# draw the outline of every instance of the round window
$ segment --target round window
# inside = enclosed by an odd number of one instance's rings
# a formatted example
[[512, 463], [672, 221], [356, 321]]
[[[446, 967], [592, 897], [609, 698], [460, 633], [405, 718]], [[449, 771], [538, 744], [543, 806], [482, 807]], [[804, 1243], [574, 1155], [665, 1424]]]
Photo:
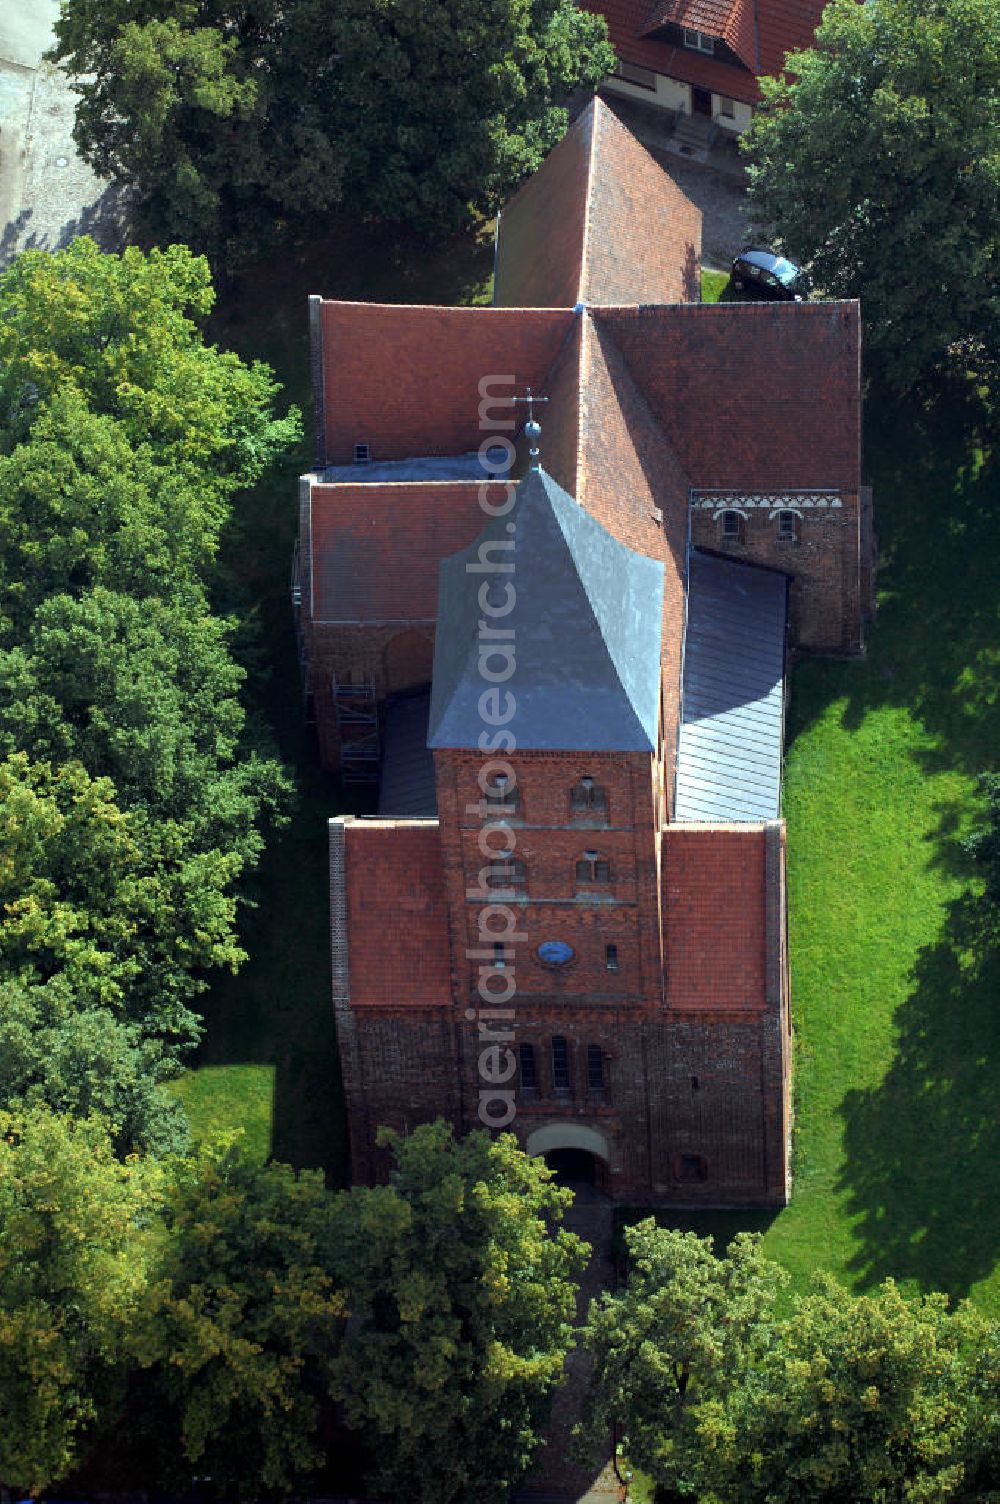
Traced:
[[558, 940], [544, 941], [538, 948], [537, 955], [545, 965], [557, 967], [565, 965], [573, 958], [574, 954], [573, 948], [565, 942]]

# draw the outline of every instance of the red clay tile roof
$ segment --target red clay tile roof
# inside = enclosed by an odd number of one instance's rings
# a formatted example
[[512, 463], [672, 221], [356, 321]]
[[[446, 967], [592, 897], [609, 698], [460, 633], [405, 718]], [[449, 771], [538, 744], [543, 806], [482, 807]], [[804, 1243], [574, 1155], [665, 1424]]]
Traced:
[[[311, 494], [310, 542], [312, 618], [317, 621], [432, 621], [436, 618], [438, 565], [441, 559], [469, 545], [483, 528], [484, 515], [479, 503], [479, 484], [472, 482], [440, 482], [436, 483], [315, 485]], [[504, 487], [490, 487], [488, 493], [503, 498]]]
[[667, 922], [665, 926], [665, 966], [668, 1008], [710, 1012], [738, 1008], [762, 1009], [766, 1004], [765, 945], [765, 836], [763, 826], [726, 827], [668, 826], [663, 832], [662, 884]]
[[[684, 618], [684, 574], [687, 545], [690, 480], [635, 383], [609, 331], [599, 320], [588, 316], [585, 328], [585, 378], [582, 384], [578, 500], [620, 539], [639, 551], [662, 559], [665, 565], [661, 657], [666, 694], [664, 739], [672, 759], [680, 688], [680, 666]], [[662, 512], [662, 522], [655, 521], [654, 510]]]
[[437, 822], [412, 823], [348, 822], [345, 831], [349, 988], [352, 1007], [377, 1006], [399, 1008], [448, 1005], [451, 999], [450, 953], [443, 863]]
[[649, 36], [668, 23], [684, 26], [724, 40], [751, 71], [755, 70], [757, 43], [752, 0], [659, 0], [642, 29], [642, 35]]
[[700, 296], [701, 213], [669, 175], [626, 129], [603, 101], [595, 98], [499, 217], [495, 302], [499, 306], [573, 307], [578, 301], [603, 304], [697, 301]]
[[594, 310], [594, 319], [610, 331], [635, 381], [695, 488], [835, 489], [856, 490], [860, 480], [860, 322], [857, 302], [819, 302], [810, 304], [715, 304]]
[[790, 51], [808, 49], [812, 44], [815, 32], [820, 22], [827, 0], [757, 0], [760, 32], [761, 63], [760, 70], [761, 74], [777, 74], [782, 71], [786, 54]]
[[[612, 42], [620, 58], [653, 71], [754, 105], [760, 97], [755, 74], [775, 74], [782, 70], [785, 52], [810, 46], [826, 0], [756, 0], [757, 28], [753, 24], [753, 6], [745, 3], [730, 9], [730, 31], [723, 33], [708, 25], [702, 26], [689, 20], [686, 24], [724, 37], [746, 64], [746, 69], [645, 35], [650, 19], [650, 0], [578, 0], [582, 7], [606, 17]], [[684, 0], [671, 0], [671, 9], [678, 7]], [[701, 5], [712, 0], [696, 0]]]
[[494, 299], [496, 307], [573, 307], [579, 301], [593, 143], [593, 111], [589, 106], [541, 165], [503, 209], [499, 218]]
[[540, 388], [572, 326], [573, 314], [568, 310], [461, 308], [322, 302], [321, 315], [326, 447], [325, 464], [350, 463], [355, 443], [369, 443], [373, 461], [437, 455], [456, 455], [478, 450], [482, 437], [479, 420], [479, 382], [486, 377], [514, 382], [496, 387], [498, 394]]
[[580, 297], [586, 304], [667, 303], [700, 301], [702, 214], [659, 163], [642, 147], [602, 100], [593, 103], [594, 139], [588, 219]]

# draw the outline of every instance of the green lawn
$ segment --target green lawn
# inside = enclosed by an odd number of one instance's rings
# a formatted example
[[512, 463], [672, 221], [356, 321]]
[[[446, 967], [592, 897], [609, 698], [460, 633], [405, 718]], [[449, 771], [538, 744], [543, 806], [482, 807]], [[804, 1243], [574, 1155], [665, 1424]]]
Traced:
[[794, 1288], [806, 1288], [811, 1270], [825, 1266], [858, 1290], [891, 1275], [912, 1290], [938, 1288], [1000, 1312], [1000, 966], [976, 962], [957, 939], [971, 876], [958, 843], [977, 806], [975, 774], [1000, 763], [1000, 559], [992, 525], [999, 501], [996, 463], [967, 437], [968, 416], [955, 411], [928, 418], [909, 408], [894, 411], [869, 401], [867, 452], [881, 546], [880, 607], [863, 661], [806, 660], [793, 672], [785, 773], [796, 1085], [793, 1203], [776, 1215], [709, 1214], [679, 1221], [723, 1245], [739, 1226], [763, 1230], [766, 1249], [792, 1271]]
[[701, 274], [701, 302], [706, 303], [718, 302], [730, 279], [728, 272], [709, 270], [703, 270]]
[[1000, 1310], [1000, 1128], [996, 1080], [1000, 1057], [1000, 991], [996, 964], [976, 965], [957, 940], [959, 915], [970, 877], [957, 842], [976, 805], [974, 775], [1000, 763], [1000, 560], [991, 523], [997, 506], [996, 466], [964, 436], [961, 413], [924, 421], [909, 409], [895, 414], [868, 405], [868, 452], [882, 552], [879, 613], [865, 662], [812, 661], [796, 670], [792, 687], [785, 800], [790, 846], [790, 915], [797, 1072], [794, 1200], [767, 1232], [766, 1245], [803, 1281], [811, 1268], [826, 1264], [858, 1288], [891, 1274], [915, 1288], [937, 1287]]
[[[974, 775], [1000, 763], [1000, 565], [992, 523], [998, 503], [995, 465], [963, 439], [960, 418], [876, 409], [869, 403], [867, 465], [876, 489], [876, 522], [882, 549], [879, 616], [862, 662], [804, 662], [793, 675], [786, 771], [796, 1063], [795, 1191], [792, 1205], [774, 1218], [700, 1218], [698, 1227], [728, 1235], [739, 1225], [766, 1226], [766, 1244], [803, 1285], [813, 1267], [829, 1266], [858, 1288], [891, 1273], [915, 1287], [940, 1287], [1000, 1310], [1000, 1112], [1000, 989], [995, 966], [976, 966], [955, 942], [956, 910], [969, 883], [957, 843], [974, 803]], [[227, 541], [226, 560], [254, 604], [263, 646], [251, 680], [253, 706], [274, 732], [298, 780], [299, 796], [290, 827], [270, 846], [244, 932], [250, 959], [238, 977], [219, 980], [206, 1000], [207, 1036], [195, 1069], [178, 1085], [197, 1132], [218, 1121], [244, 1123], [253, 1143], [297, 1164], [321, 1164], [337, 1182], [346, 1168], [343, 1112], [329, 1004], [324, 820], [346, 806], [338, 785], [320, 774], [310, 737], [303, 733], [287, 591], [288, 561], [295, 529], [295, 475], [310, 462], [309, 414], [302, 452], [250, 497]], [[306, 294], [435, 302], [485, 301], [492, 259], [489, 237], [433, 250], [342, 227], [330, 241], [245, 279], [226, 294], [212, 330], [221, 343], [271, 361], [297, 401], [307, 405]], [[708, 273], [704, 297], [721, 292]]]
[[268, 729], [296, 780], [297, 794], [289, 826], [273, 839], [253, 885], [254, 908], [246, 912], [242, 939], [250, 958], [236, 977], [218, 977], [203, 1001], [207, 1035], [192, 1068], [175, 1086], [197, 1137], [220, 1126], [244, 1126], [254, 1152], [325, 1169], [333, 1184], [346, 1179], [348, 1149], [330, 999], [326, 819], [358, 806], [318, 766], [313, 735], [303, 726], [298, 670], [288, 589], [291, 553], [297, 528], [297, 475], [311, 465], [313, 436], [308, 373], [307, 296], [315, 292], [346, 299], [447, 303], [488, 301], [493, 258], [491, 231], [440, 247], [331, 219], [330, 239], [287, 254], [224, 288], [209, 334], [221, 345], [270, 362], [291, 397], [304, 411], [305, 435], [298, 453], [245, 499], [223, 545], [222, 566], [232, 579], [219, 604], [234, 605], [258, 627], [258, 645], [249, 658], [248, 704]]

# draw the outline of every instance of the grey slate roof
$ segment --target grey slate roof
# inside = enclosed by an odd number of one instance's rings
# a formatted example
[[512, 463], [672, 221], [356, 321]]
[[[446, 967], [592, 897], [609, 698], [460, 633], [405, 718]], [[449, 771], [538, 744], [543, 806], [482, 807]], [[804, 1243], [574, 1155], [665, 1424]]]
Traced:
[[388, 817], [436, 816], [437, 812], [433, 756], [427, 745], [427, 731], [430, 695], [425, 693], [390, 700], [386, 710], [383, 727], [383, 755], [379, 792], [378, 815]]
[[421, 456], [398, 460], [374, 460], [364, 464], [332, 465], [324, 467], [315, 474], [315, 479], [324, 484], [341, 483], [362, 484], [414, 482], [479, 481], [503, 477], [507, 468], [507, 450], [494, 447], [487, 451], [488, 468], [479, 450], [455, 456]]
[[[520, 749], [654, 751], [658, 741], [663, 565], [620, 544], [544, 471], [530, 471], [518, 487], [516, 504], [507, 518], [490, 519], [476, 543], [441, 562], [429, 743], [433, 747], [478, 748], [480, 735], [489, 729], [479, 709], [480, 696], [493, 686], [481, 674], [478, 663], [480, 610], [477, 598], [482, 583], [489, 582], [491, 603], [505, 603], [504, 582], [512, 583], [517, 596], [512, 610], [492, 625], [512, 629], [516, 665], [512, 676], [497, 688], [514, 694], [517, 710], [509, 726]], [[510, 574], [470, 572], [484, 546], [493, 544], [487, 560], [514, 562]], [[506, 529], [517, 526], [513, 539]]]
[[694, 552], [690, 556], [681, 722], [676, 776], [675, 817], [676, 821], [755, 822], [779, 817], [783, 719], [783, 690], [787, 581], [782, 574]]

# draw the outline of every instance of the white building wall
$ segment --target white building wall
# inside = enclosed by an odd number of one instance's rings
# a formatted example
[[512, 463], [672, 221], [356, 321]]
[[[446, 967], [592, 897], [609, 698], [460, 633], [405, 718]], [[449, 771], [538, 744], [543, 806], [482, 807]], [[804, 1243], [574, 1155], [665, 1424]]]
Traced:
[[[653, 74], [656, 88], [648, 88], [615, 76], [607, 78], [601, 88], [648, 105], [686, 114], [691, 114], [691, 89], [689, 84], [660, 74]], [[712, 93], [712, 119], [720, 128], [737, 135], [748, 127], [753, 113], [751, 106], [741, 101], [732, 100], [733, 112], [731, 116], [722, 114], [723, 96]]]

